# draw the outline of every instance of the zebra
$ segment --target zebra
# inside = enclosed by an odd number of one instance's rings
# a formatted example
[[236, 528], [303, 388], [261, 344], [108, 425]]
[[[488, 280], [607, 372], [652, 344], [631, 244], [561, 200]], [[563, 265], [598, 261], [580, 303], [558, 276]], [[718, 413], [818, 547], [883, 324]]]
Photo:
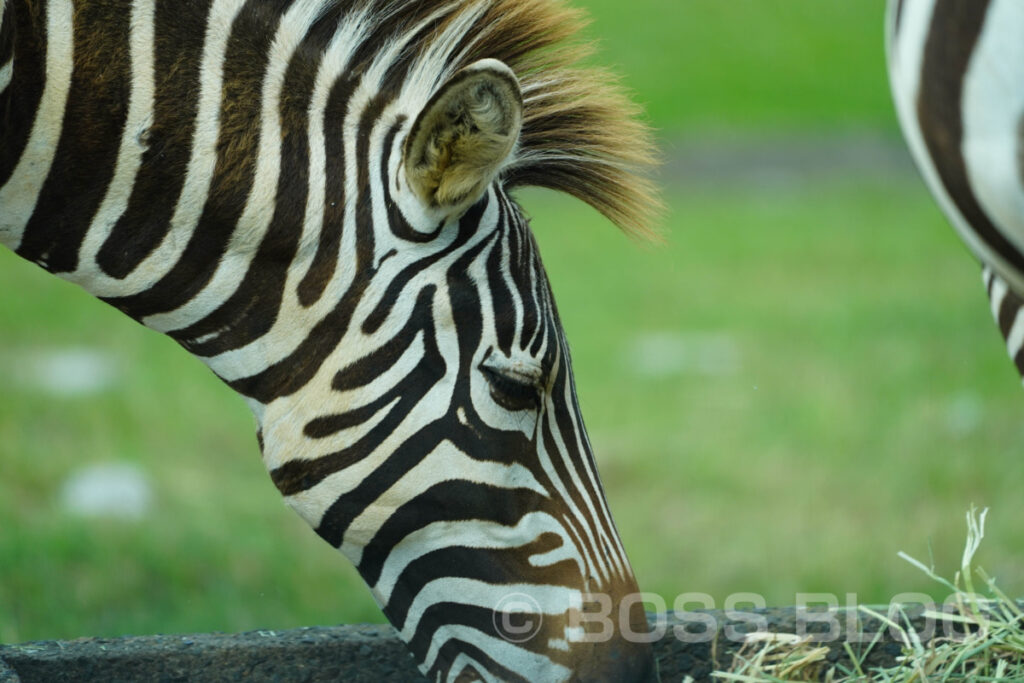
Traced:
[[0, 241], [20, 255], [176, 341], [243, 397], [255, 416], [263, 461], [285, 501], [324, 539], [352, 561], [427, 678], [439, 681], [658, 680], [634, 575], [608, 508], [578, 405], [567, 342], [527, 218], [509, 192], [524, 185], [567, 192], [597, 208], [628, 233], [644, 236], [659, 203], [648, 173], [655, 159], [651, 137], [637, 110], [605, 71], [581, 64], [590, 47], [578, 37], [583, 14], [552, 0], [0, 0]]
[[1018, 0], [890, 0], [887, 9], [886, 49], [890, 82], [900, 124], [909, 147], [925, 181], [954, 228], [980, 262], [991, 309], [1018, 373], [1024, 375], [1024, 204], [1024, 6]]

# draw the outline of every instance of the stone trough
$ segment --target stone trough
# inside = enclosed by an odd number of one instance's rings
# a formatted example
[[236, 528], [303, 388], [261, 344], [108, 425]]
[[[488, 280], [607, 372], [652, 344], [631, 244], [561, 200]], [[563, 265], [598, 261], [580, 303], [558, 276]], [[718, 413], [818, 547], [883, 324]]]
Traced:
[[[48, 641], [0, 646], [0, 683], [137, 682], [141, 681], [225, 683], [243, 680], [254, 683], [312, 683], [344, 681], [351, 683], [405, 683], [422, 680], [412, 658], [389, 625], [346, 625], [230, 634], [169, 635]], [[663, 681], [676, 683], [690, 676], [696, 681], [711, 681], [711, 671], [728, 668], [746, 633], [759, 630], [808, 635], [830, 649], [822, 665], [822, 674], [832, 664], [848, 661], [843, 642], [848, 642], [859, 658], [867, 650], [863, 668], [893, 665], [903, 649], [897, 634], [854, 612], [825, 612], [792, 608], [772, 608], [735, 612], [715, 610], [648, 615], [658, 637], [654, 645]], [[944, 628], [917, 616], [912, 623], [925, 642]], [[912, 615], [923, 611], [920, 605], [906, 610]]]

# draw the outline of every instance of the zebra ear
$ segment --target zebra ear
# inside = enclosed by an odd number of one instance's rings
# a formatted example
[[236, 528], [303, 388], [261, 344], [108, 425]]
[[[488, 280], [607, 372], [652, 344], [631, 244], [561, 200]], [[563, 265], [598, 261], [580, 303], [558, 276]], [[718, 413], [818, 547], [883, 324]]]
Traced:
[[497, 175], [517, 143], [522, 125], [522, 98], [518, 80], [510, 68], [498, 60], [483, 59], [459, 71], [432, 97], [416, 119], [405, 142], [403, 163], [406, 177], [415, 194], [429, 207], [441, 209], [450, 214], [464, 210], [477, 201]]

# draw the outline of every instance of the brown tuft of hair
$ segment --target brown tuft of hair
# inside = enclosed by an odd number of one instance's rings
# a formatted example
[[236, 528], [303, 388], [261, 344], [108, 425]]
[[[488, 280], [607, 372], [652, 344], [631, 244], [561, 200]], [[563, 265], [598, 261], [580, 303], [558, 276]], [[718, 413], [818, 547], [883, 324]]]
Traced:
[[[657, 236], [652, 224], [663, 209], [657, 189], [648, 176], [658, 161], [650, 129], [641, 119], [641, 109], [628, 98], [615, 76], [604, 70], [581, 65], [592, 52], [592, 47], [578, 38], [587, 21], [583, 12], [566, 6], [561, 0], [485, 0], [487, 7], [466, 37], [456, 70], [482, 58], [497, 58], [509, 66], [519, 78], [524, 100], [523, 124], [518, 151], [501, 176], [509, 187], [533, 185], [566, 192], [590, 204], [630, 235], [650, 238]], [[480, 3], [466, 2], [442, 23], [446, 24]]]

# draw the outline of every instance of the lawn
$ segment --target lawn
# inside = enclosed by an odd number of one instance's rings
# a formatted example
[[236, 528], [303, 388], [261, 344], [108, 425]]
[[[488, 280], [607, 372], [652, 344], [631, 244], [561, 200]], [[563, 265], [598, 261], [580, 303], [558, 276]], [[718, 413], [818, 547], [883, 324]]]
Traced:
[[756, 0], [581, 0], [573, 4], [586, 8], [594, 19], [589, 35], [597, 39], [601, 51], [594, 62], [614, 66], [645, 106], [655, 126], [670, 136], [693, 136], [696, 131], [774, 128], [795, 131], [824, 128], [877, 128], [895, 130], [885, 78], [883, 39], [884, 0], [788, 0], [779, 3]]
[[[797, 592], [856, 593], [862, 602], [886, 602], [898, 592], [928, 588], [918, 573], [895, 558], [899, 549], [927, 558], [929, 540], [941, 567], [954, 568], [964, 535], [963, 512], [973, 503], [995, 509], [980, 561], [1016, 594], [1024, 593], [1024, 535], [1021, 498], [1024, 395], [989, 315], [977, 268], [914, 179], [901, 179], [851, 179], [849, 183], [742, 192], [672, 193], [669, 245], [661, 248], [632, 248], [611, 231], [592, 227], [573, 206], [537, 206], [535, 222], [573, 351], [582, 404], [618, 524], [644, 588], [671, 598], [681, 592], [708, 592], [720, 607], [726, 595], [744, 591], [762, 594], [769, 604], [793, 604]], [[655, 374], [642, 352], [667, 356]]]
[[[979, 561], [1011, 594], [1024, 595], [1023, 460], [1024, 395], [987, 310], [977, 268], [913, 175], [882, 172], [778, 184], [734, 183], [687, 185], [666, 176], [666, 245], [635, 245], [584, 205], [543, 192], [524, 193], [573, 351], [582, 405], [616, 520], [643, 588], [671, 601], [682, 592], [708, 593], [718, 606], [738, 591], [762, 594], [769, 604], [792, 604], [800, 592], [854, 593], [863, 602], [885, 602], [898, 593], [931, 589], [917, 570], [895, 558], [899, 549], [927, 559], [930, 545], [939, 568], [949, 575], [963, 545], [963, 513], [971, 503], [993, 507]], [[259, 460], [252, 420], [244, 404], [177, 346], [4, 250], [0, 255], [0, 525], [0, 642], [87, 635], [278, 628], [382, 619], [357, 574], [282, 504]], [[880, 1], [801, 0], [778, 4], [700, 0], [590, 0], [593, 34], [650, 111], [667, 147], [706, 136], [758, 137], [895, 130], [882, 68]], [[84, 464], [109, 461], [136, 463], [154, 484], [154, 508], [142, 522], [70, 519], [59, 504], [65, 478]], [[99, 393], [55, 398], [25, 378], [41, 349], [99, 349], [113, 358], [111, 386]]]

